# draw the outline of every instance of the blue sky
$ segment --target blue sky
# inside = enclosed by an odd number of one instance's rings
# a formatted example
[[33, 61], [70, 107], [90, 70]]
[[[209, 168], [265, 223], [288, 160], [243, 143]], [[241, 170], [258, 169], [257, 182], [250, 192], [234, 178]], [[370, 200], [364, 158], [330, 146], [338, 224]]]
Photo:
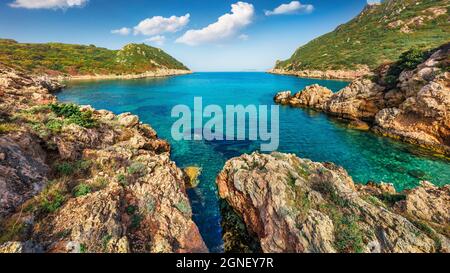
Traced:
[[301, 1], [279, 0], [243, 0], [242, 2], [225, 0], [166, 0], [162, 1], [146, 0], [0, 0], [0, 37], [14, 39], [20, 42], [58, 42], [82, 44], [91, 44], [112, 49], [117, 49], [128, 43], [147, 43], [154, 46], [160, 47], [195, 71], [235, 71], [256, 70], [261, 71], [271, 68], [277, 59], [286, 59], [301, 45], [316, 37], [333, 30], [337, 25], [347, 22], [359, 13], [367, 3], [367, 0], [307, 0]]

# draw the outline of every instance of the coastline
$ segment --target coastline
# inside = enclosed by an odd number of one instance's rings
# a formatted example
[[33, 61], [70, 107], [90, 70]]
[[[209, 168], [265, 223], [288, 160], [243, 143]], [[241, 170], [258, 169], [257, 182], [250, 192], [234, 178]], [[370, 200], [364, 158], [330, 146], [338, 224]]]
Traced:
[[49, 77], [50, 79], [60, 81], [58, 82], [71, 81], [79, 81], [102, 80], [127, 80], [136, 79], [151, 78], [155, 78], [173, 76], [192, 74], [194, 72], [190, 70], [168, 69], [161, 69], [154, 71], [148, 71], [144, 73], [136, 74], [129, 74], [117, 75], [113, 74], [105, 75], [100, 74], [92, 75], [85, 75], [67, 76], [63, 76]]
[[447, 159], [450, 154], [450, 148], [448, 140], [450, 135], [448, 113], [450, 99], [447, 90], [450, 74], [440, 68], [448, 58], [450, 50], [449, 44], [445, 44], [432, 52], [429, 57], [425, 58], [415, 65], [414, 69], [405, 69], [395, 76], [395, 85], [391, 86], [383, 81], [391, 75], [381, 72], [372, 79], [362, 77], [352, 81], [349, 85], [335, 94], [330, 90], [317, 84], [308, 86], [303, 90], [293, 95], [288, 91], [282, 91], [275, 95], [274, 99], [276, 103], [296, 107], [305, 107], [315, 109], [336, 117], [352, 122], [356, 127], [366, 130], [370, 129], [377, 134], [395, 139], [421, 147], [443, 155]]
[[335, 80], [354, 80], [363, 76], [372, 75], [372, 73], [368, 67], [363, 67], [358, 70], [325, 70], [327, 71], [313, 70], [290, 71], [282, 69], [271, 69], [266, 73], [281, 75], [289, 75], [296, 76], [302, 78], [324, 79]]

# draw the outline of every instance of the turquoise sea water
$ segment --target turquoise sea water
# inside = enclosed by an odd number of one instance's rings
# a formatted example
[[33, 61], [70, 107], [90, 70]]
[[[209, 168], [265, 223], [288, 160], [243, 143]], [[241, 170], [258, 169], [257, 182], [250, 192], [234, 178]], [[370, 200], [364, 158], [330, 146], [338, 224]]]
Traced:
[[[337, 91], [346, 86], [347, 82], [309, 79], [260, 73], [196, 73], [194, 74], [167, 78], [119, 81], [102, 81], [71, 83], [68, 89], [58, 94], [60, 101], [88, 104], [98, 109], [107, 109], [116, 113], [131, 112], [140, 116], [142, 120], [156, 129], [160, 137], [168, 139], [172, 146], [172, 159], [181, 167], [196, 165], [203, 168], [200, 185], [195, 189], [189, 191], [195, 219], [204, 239], [211, 251], [221, 251], [222, 246], [219, 210], [215, 177], [229, 158], [260, 149], [259, 142], [245, 141], [227, 142], [185, 141], [175, 142], [171, 137], [171, 126], [176, 119], [170, 116], [172, 107], [178, 104], [193, 105], [194, 96], [202, 96], [204, 105], [215, 104], [222, 106], [241, 104], [272, 105], [274, 93], [283, 90], [299, 91], [308, 85], [316, 83]], [[441, 186], [450, 182], [450, 162], [429, 156], [414, 146], [401, 143], [366, 132], [349, 129], [341, 122], [316, 111], [280, 107], [280, 144], [279, 151], [292, 153], [317, 161], [330, 161], [345, 167], [356, 182], [381, 181], [394, 183], [398, 190], [416, 186], [420, 180], [428, 180]]]

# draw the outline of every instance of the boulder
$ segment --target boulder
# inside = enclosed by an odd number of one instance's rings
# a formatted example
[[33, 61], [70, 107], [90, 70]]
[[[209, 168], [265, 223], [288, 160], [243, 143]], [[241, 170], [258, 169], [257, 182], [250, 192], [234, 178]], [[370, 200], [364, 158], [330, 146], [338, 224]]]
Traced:
[[404, 208], [404, 212], [409, 214], [420, 220], [440, 226], [444, 228], [449, 224], [450, 218], [450, 211], [449, 207], [450, 201], [450, 186], [448, 185], [440, 188], [434, 185], [429, 182], [423, 181], [420, 186], [407, 192], [403, 208]]
[[[273, 153], [269, 155], [254, 153], [229, 160], [217, 178], [219, 196], [227, 202], [241, 218], [249, 233], [259, 241], [262, 251], [267, 253], [282, 252], [375, 252], [390, 253], [394, 252], [409, 253], [446, 251], [436, 241], [435, 233], [447, 238], [445, 234], [440, 234], [431, 228], [423, 230], [421, 226], [395, 211], [374, 194], [373, 186], [369, 189], [361, 185], [356, 186], [351, 178], [343, 168], [330, 163], [321, 163], [299, 158], [292, 154]], [[431, 219], [442, 220], [443, 210], [449, 211], [448, 193], [443, 190], [434, 189], [434, 196], [420, 194], [421, 198], [408, 197], [407, 200], [421, 200], [422, 205], [410, 208], [414, 212], [426, 207], [425, 213]], [[382, 186], [378, 191], [394, 194], [395, 190], [388, 186]], [[417, 192], [425, 190], [420, 187]], [[433, 203], [439, 200], [437, 206]]]
[[324, 111], [336, 116], [347, 119], [351, 119], [353, 120], [357, 119], [365, 121], [372, 122], [379, 111], [384, 108], [384, 88], [368, 79], [361, 78], [352, 82], [351, 84], [333, 95], [325, 104]]
[[291, 91], [283, 91], [278, 93], [277, 93], [274, 98], [274, 100], [276, 103], [283, 104], [283, 105], [288, 103], [288, 102], [291, 97]]
[[124, 113], [117, 116], [118, 123], [122, 126], [129, 128], [134, 126], [138, 124], [139, 122], [139, 117], [130, 113]]
[[333, 92], [329, 89], [316, 84], [315, 84], [305, 88], [305, 89], [295, 95], [291, 102], [292, 105], [299, 105], [313, 108], [322, 110], [324, 108], [324, 104], [330, 99], [333, 94]]

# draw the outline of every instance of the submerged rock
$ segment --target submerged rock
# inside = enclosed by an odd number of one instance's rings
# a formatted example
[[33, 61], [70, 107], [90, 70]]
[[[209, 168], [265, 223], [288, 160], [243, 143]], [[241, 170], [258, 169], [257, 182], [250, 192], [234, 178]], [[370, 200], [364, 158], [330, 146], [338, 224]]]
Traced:
[[[226, 201], [243, 220], [249, 233], [259, 241], [262, 251], [269, 253], [274, 252], [380, 252], [388, 253], [395, 252], [436, 252], [445, 251], [442, 242], [446, 242], [448, 234], [442, 233], [428, 219], [442, 219], [443, 210], [450, 211], [450, 203], [445, 201], [449, 194], [436, 189], [435, 196], [422, 195], [423, 207], [428, 209], [423, 212], [430, 218], [419, 217], [426, 222], [421, 224], [414, 221], [418, 216], [414, 215], [417, 209], [412, 208], [401, 213], [396, 211], [396, 201], [404, 202], [405, 198], [397, 197], [394, 189], [388, 185], [378, 188], [372, 185], [366, 186], [356, 186], [351, 178], [344, 169], [330, 163], [318, 163], [289, 154], [274, 153], [270, 155], [254, 153], [229, 160], [217, 178], [220, 197]], [[415, 193], [406, 193], [406, 200], [416, 200]], [[441, 204], [439, 209], [433, 207], [436, 200]], [[419, 188], [416, 193], [423, 190]]]
[[202, 168], [200, 167], [194, 166], [190, 166], [185, 168], [184, 167], [184, 171], [188, 177], [188, 182], [187, 187], [192, 188], [193, 188], [197, 187], [200, 181], [199, 178], [202, 172]]

